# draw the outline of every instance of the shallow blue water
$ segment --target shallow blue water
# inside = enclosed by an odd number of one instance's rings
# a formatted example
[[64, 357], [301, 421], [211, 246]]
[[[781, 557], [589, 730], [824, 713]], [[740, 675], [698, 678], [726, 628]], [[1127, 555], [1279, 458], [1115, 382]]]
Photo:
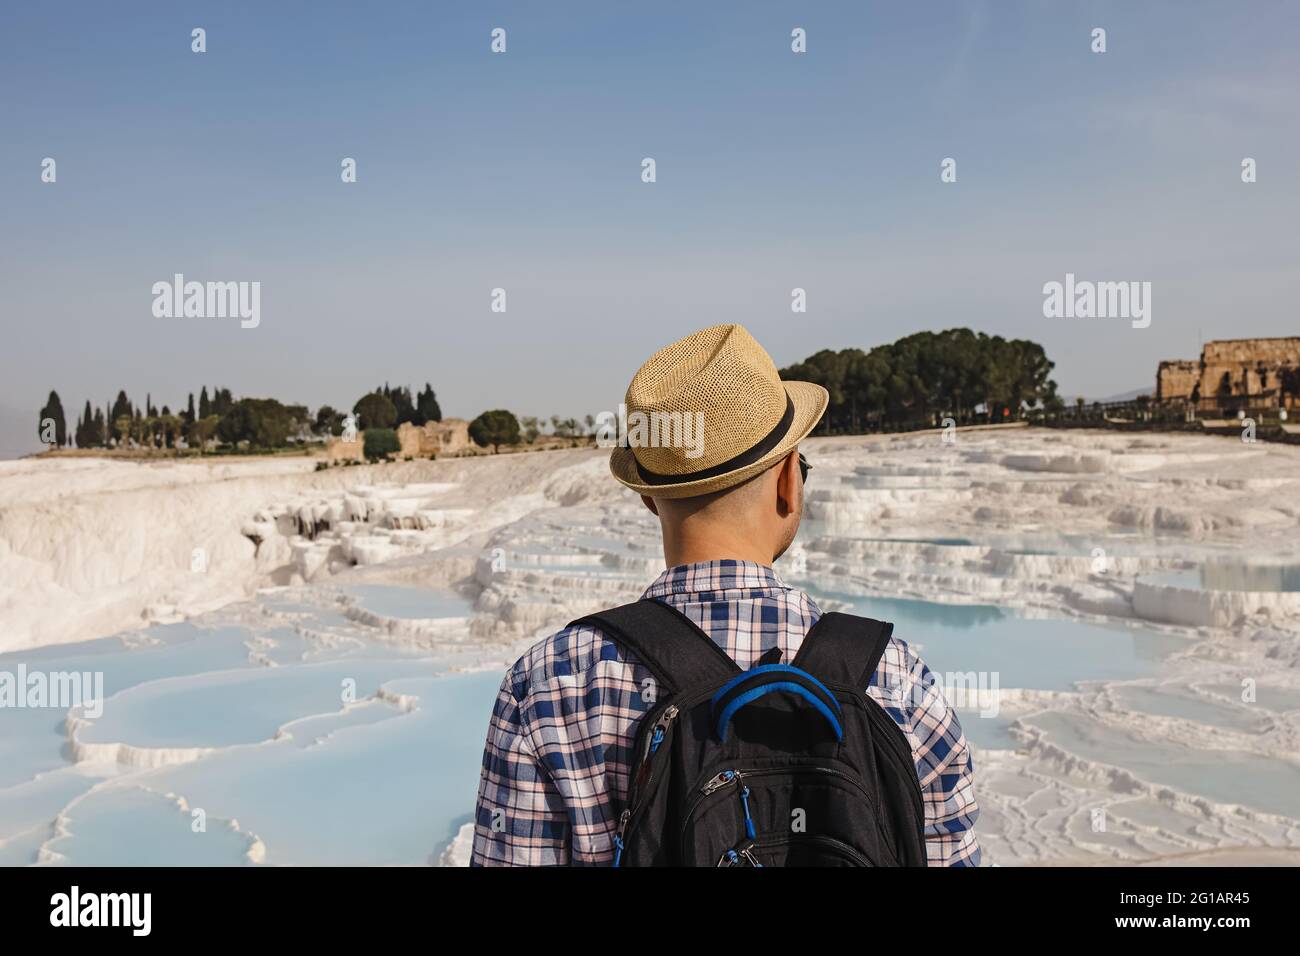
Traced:
[[1129, 679], [1154, 674], [1162, 657], [1185, 644], [1178, 639], [1139, 629], [1103, 627], [1063, 618], [1023, 618], [989, 605], [954, 605], [908, 600], [865, 597], [833, 592], [813, 592], [851, 603], [854, 613], [893, 623], [895, 637], [915, 647], [932, 672], [937, 674], [979, 672], [997, 675], [997, 687], [1070, 690], [1081, 680]]
[[956, 708], [958, 719], [964, 734], [969, 742], [975, 746], [977, 755], [979, 749], [989, 749], [996, 750], [1015, 749], [1019, 745], [1009, 731], [1013, 718], [997, 714], [985, 713], [973, 708]]
[[1143, 779], [1231, 804], [1240, 803], [1263, 811], [1300, 819], [1300, 768], [1288, 761], [1241, 752], [1196, 750], [1173, 744], [1164, 745], [1136, 739], [1088, 718], [1052, 713], [1039, 713], [1028, 719], [1035, 725], [1047, 731], [1051, 739], [1069, 751], [1087, 759], [1131, 769]]
[[409, 619], [421, 619], [455, 617], [465, 617], [473, 614], [473, 601], [456, 594], [409, 587], [366, 584], [353, 586], [347, 589], [349, 593], [355, 595], [364, 609], [385, 617]]
[[1112, 692], [1122, 706], [1141, 713], [1161, 715], [1203, 724], [1209, 727], [1220, 727], [1249, 732], [1260, 732], [1269, 726], [1268, 718], [1258, 712], [1261, 708], [1253, 709], [1244, 705], [1238, 706], [1194, 696], [1184, 691], [1164, 691], [1140, 685], [1119, 685]]
[[[0, 865], [31, 863], [42, 844], [72, 864], [241, 864], [255, 836], [264, 842], [268, 863], [427, 863], [448, 842], [473, 808], [483, 742], [501, 674], [449, 672], [460, 656], [451, 652], [437, 659], [366, 637], [366, 630], [313, 605], [294, 607], [271, 594], [259, 601], [346, 630], [339, 639], [312, 640], [281, 624], [257, 631], [242, 627], [205, 627], [192, 623], [156, 627], [131, 635], [128, 643], [115, 638], [0, 656], [0, 670], [87, 671], [103, 674], [104, 712], [77, 731], [81, 743], [121, 743], [146, 750], [210, 747], [212, 752], [193, 762], [152, 770], [108, 764], [72, 764], [62, 708], [0, 708]], [[419, 616], [463, 616], [469, 603], [433, 592], [393, 588], [363, 594], [391, 613], [395, 603], [419, 610]], [[194, 834], [190, 814], [161, 794], [177, 794], [207, 814], [207, 833]], [[52, 840], [51, 822], [62, 811], [68, 835]], [[390, 698], [373, 697], [382, 686]]]
[[266, 668], [245, 668], [155, 681], [107, 699], [102, 717], [94, 721], [79, 735], [87, 743], [126, 742], [143, 747], [162, 748], [220, 747], [271, 740], [280, 726], [304, 715], [329, 713], [374, 694], [382, 683], [395, 677], [431, 672], [431, 667], [413, 659], [409, 661], [346, 659], [338, 661]]
[[196, 817], [163, 795], [131, 786], [101, 785], [101, 789], [79, 800], [67, 814], [68, 835], [50, 841], [46, 849], [65, 858], [58, 862], [63, 865], [100, 866], [200, 866], [233, 865], [241, 863], [250, 841], [218, 820], [203, 820], [201, 829], [196, 829]]
[[[182, 793], [190, 806], [206, 812], [208, 833], [229, 833], [222, 821], [236, 820], [247, 837], [216, 842], [192, 838], [190, 816], [156, 804], [147, 794], [104, 790], [82, 800], [68, 814], [74, 838], [54, 846], [73, 864], [94, 864], [110, 860], [133, 865], [180, 856], [191, 862], [241, 863], [251, 834], [264, 842], [267, 864], [324, 865], [412, 865], [432, 862], [473, 808], [486, 729], [501, 677], [494, 672], [394, 680], [389, 689], [420, 698], [417, 711], [332, 727], [327, 736], [307, 742], [290, 739], [222, 750], [202, 760], [145, 774], [138, 782], [152, 791]], [[142, 840], [165, 841], [163, 849], [144, 850], [135, 845]]]
[[[130, 647], [117, 637], [0, 655], [0, 670], [16, 673], [21, 662], [29, 672], [87, 672], [101, 675], [106, 699], [149, 681], [251, 666], [245, 641], [250, 635], [240, 628], [203, 629], [187, 623], [152, 627], [144, 635], [134, 635]], [[50, 707], [41, 709], [0, 709], [0, 789], [32, 778], [38, 773], [66, 766], [64, 724], [65, 710]]]
[[[243, 864], [253, 840], [261, 840], [269, 864], [422, 864], [434, 859], [473, 809], [485, 732], [501, 678], [500, 672], [447, 673], [448, 658], [436, 660], [366, 637], [366, 631], [332, 611], [267, 595], [260, 600], [346, 637], [336, 641], [312, 640], [277, 622], [261, 630], [188, 624], [156, 627], [132, 637], [132, 647], [114, 639], [1, 657], [0, 665], [103, 671], [107, 697], [103, 716], [80, 732], [85, 742], [121, 742], [137, 748], [212, 748], [212, 752], [192, 762], [146, 770], [70, 765], [61, 712], [0, 710], [0, 863], [30, 863], [62, 810], [69, 834], [46, 845], [70, 863]], [[998, 670], [1001, 687], [1064, 687], [1070, 679], [1144, 675], [1155, 667], [1161, 650], [1154, 638], [1062, 620], [1022, 620], [995, 608], [833, 596], [853, 601], [857, 612], [894, 621], [900, 638], [918, 644], [933, 671]], [[364, 605], [380, 614], [461, 617], [469, 602], [416, 589], [363, 586], [352, 591]], [[979, 717], [973, 712], [962, 719], [976, 748], [1009, 746], [1005, 719]], [[206, 814], [207, 831], [196, 835], [191, 813], [160, 795], [175, 793]], [[370, 699], [380, 687], [415, 704], [406, 711], [391, 699]]]

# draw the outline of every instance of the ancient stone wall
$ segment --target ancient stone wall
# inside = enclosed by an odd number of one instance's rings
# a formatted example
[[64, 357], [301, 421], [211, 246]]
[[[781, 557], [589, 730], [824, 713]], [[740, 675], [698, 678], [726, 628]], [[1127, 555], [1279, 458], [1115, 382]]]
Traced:
[[468, 422], [462, 419], [445, 419], [438, 422], [429, 422], [422, 426], [417, 426], [411, 423], [404, 423], [397, 428], [397, 436], [401, 449], [398, 457], [427, 458], [433, 455], [447, 456], [461, 453], [469, 447]]
[[1200, 378], [1199, 363], [1189, 360], [1162, 361], [1158, 368], [1156, 397], [1158, 401], [1164, 401], [1189, 398]]
[[329, 439], [325, 450], [325, 459], [331, 463], [347, 461], [364, 461], [363, 451], [364, 447], [363, 438], [364, 433], [359, 431], [354, 441], [346, 441], [339, 437], [333, 437]]
[[1276, 399], [1280, 405], [1295, 406], [1298, 396], [1284, 393], [1283, 373], [1300, 368], [1300, 337], [1218, 340], [1205, 343], [1199, 362], [1179, 360], [1160, 362], [1157, 375], [1157, 398], [1163, 401], [1197, 398], [1204, 401], [1227, 398]]
[[468, 421], [463, 419], [451, 418], [434, 423], [442, 450], [442, 454], [457, 454], [469, 448], [471, 443], [468, 431]]

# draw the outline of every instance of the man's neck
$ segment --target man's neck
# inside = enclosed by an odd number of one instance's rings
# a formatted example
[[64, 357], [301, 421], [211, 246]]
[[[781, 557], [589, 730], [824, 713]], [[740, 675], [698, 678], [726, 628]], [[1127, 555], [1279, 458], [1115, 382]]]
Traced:
[[671, 546], [665, 542], [664, 554], [667, 567], [721, 560], [747, 561], [766, 566], [771, 566], [773, 557], [770, 551], [765, 554], [762, 549], [747, 543], [729, 543], [684, 542]]

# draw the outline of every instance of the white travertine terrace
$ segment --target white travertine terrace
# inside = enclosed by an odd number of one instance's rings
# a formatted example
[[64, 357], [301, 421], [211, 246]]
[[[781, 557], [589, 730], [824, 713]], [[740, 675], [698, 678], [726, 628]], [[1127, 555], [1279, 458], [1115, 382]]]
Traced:
[[[978, 708], [995, 695], [1007, 731], [1005, 749], [977, 748], [980, 835], [991, 862], [1291, 861], [1300, 854], [1300, 821], [1231, 799], [1231, 787], [1197, 787], [1198, 774], [1237, 775], [1240, 787], [1284, 787], [1300, 769], [1300, 592], [1197, 587], [1185, 582], [1208, 562], [1300, 566], [1300, 448], [1204, 436], [1022, 430], [960, 432], [952, 445], [936, 434], [811, 439], [802, 447], [812, 462], [804, 530], [778, 569], [815, 593], [901, 598], [940, 604], [991, 604], [1025, 617], [1147, 627], [1176, 644], [1155, 675], [1127, 681], [1085, 680], [1066, 692], [1006, 686], [962, 703]], [[464, 654], [466, 667], [504, 667], [528, 644], [581, 613], [635, 598], [664, 565], [652, 515], [608, 477], [605, 451], [575, 450], [312, 471], [309, 461], [278, 460], [137, 465], [76, 459], [0, 462], [0, 652], [77, 641], [227, 610], [228, 615], [272, 613], [240, 602], [267, 588], [336, 612], [358, 635], [397, 647]], [[455, 590], [470, 604], [463, 616], [397, 617], [365, 605], [347, 591], [360, 583]], [[128, 742], [80, 743], [77, 717], [66, 726], [73, 760], [141, 768], [204, 757], [184, 750], [163, 755]], [[323, 644], [357, 639], [346, 632], [289, 622], [300, 638]], [[383, 690], [374, 697], [403, 721], [419, 699]], [[465, 832], [437, 861], [464, 864]], [[190, 571], [193, 549], [204, 548], [206, 571]], [[274, 667], [263, 648], [250, 640], [250, 658]], [[1256, 701], [1242, 699], [1243, 681], [1259, 688]], [[250, 858], [267, 852], [259, 840], [250, 845]], [[1105, 830], [1093, 827], [1097, 810], [1105, 811]]]

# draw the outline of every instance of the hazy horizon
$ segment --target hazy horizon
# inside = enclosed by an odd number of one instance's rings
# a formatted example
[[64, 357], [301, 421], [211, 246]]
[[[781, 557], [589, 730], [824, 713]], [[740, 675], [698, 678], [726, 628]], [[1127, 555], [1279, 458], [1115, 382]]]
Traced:
[[[573, 417], [615, 407], [638, 364], [670, 340], [715, 322], [742, 321], [784, 366], [824, 348], [871, 347], [919, 330], [961, 327], [1043, 343], [1062, 395], [1111, 396], [1153, 383], [1159, 360], [1196, 358], [1207, 339], [1299, 335], [1293, 231], [1300, 205], [1297, 182], [1300, 10], [1284, 3], [1095, 3], [1072, 9], [1022, 2], [885, 7], [759, 3], [712, 9], [670, 2], [646, 11], [575, 2], [559, 10], [511, 3], [451, 9], [401, 1], [364, 9], [328, 4], [179, 9], [167, 3], [0, 11], [0, 79], [23, 94], [0, 101], [0, 199], [7, 216], [0, 240], [4, 341], [0, 370], [0, 458], [37, 450], [36, 416], [51, 388], [61, 395], [70, 430], [87, 400], [100, 407], [119, 391], [177, 409], [202, 386], [343, 409], [376, 384], [433, 385], [445, 416], [470, 417], [489, 407]], [[1045, 319], [1042, 286], [1070, 274], [1096, 281], [1150, 281], [1155, 292], [1149, 329], [1118, 319]], [[193, 280], [261, 282], [261, 320], [154, 318], [151, 287], [178, 272]], [[808, 313], [791, 314], [790, 293], [807, 290]], [[807, 53], [791, 53], [792, 28], [807, 30]], [[957, 182], [940, 183], [940, 162], [956, 158]], [[191, 28], [206, 29], [207, 52], [191, 53]], [[490, 311], [492, 289], [507, 289], [508, 312]], [[1241, 182], [1242, 158], [1257, 160], [1258, 182]], [[343, 158], [357, 160], [357, 183], [340, 182]], [[1094, 26], [1106, 29], [1107, 52], [1089, 50]], [[656, 159], [657, 182], [641, 182], [642, 158]], [[507, 30], [507, 52], [489, 51], [495, 27]], [[43, 158], [57, 160], [57, 182], [41, 182]]]

